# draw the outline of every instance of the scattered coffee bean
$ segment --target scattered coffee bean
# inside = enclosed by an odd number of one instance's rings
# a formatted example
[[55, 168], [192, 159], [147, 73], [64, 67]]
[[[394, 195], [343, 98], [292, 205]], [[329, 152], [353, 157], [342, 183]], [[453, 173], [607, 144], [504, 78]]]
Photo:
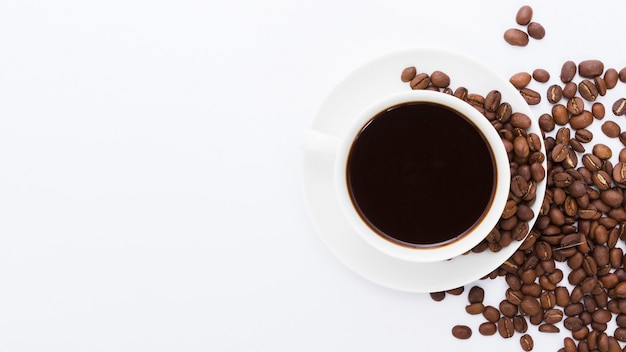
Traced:
[[520, 344], [523, 350], [526, 351], [531, 351], [534, 347], [534, 342], [531, 336], [527, 334], [524, 334], [520, 339]]
[[470, 290], [468, 295], [468, 299], [470, 304], [477, 303], [483, 303], [484, 297], [484, 289], [478, 286], [473, 286]]
[[430, 81], [435, 87], [440, 88], [446, 88], [449, 86], [450, 82], [450, 78], [446, 73], [439, 71], [435, 71], [431, 73], [430, 77]]
[[494, 335], [497, 331], [497, 327], [495, 323], [489, 322], [484, 322], [479, 325], [479, 332], [481, 335], [488, 336]]
[[607, 136], [611, 138], [617, 138], [620, 134], [621, 132], [621, 128], [618, 124], [613, 121], [607, 121], [602, 124], [601, 129], [603, 133]]
[[490, 322], [495, 323], [500, 319], [500, 312], [495, 307], [491, 306], [485, 306], [482, 313], [486, 320]]
[[547, 97], [548, 101], [552, 104], [555, 104], [559, 102], [563, 97], [563, 92], [562, 87], [556, 84], [551, 86], [550, 86], [547, 91]]
[[417, 72], [416, 68], [415, 66], [411, 66], [404, 69], [401, 74], [401, 81], [404, 82], [410, 82], [416, 76]]
[[617, 116], [621, 116], [626, 114], [626, 99], [624, 98], [618, 98], [620, 99], [616, 100], [612, 107], [612, 109], [613, 113]]
[[445, 298], [446, 293], [444, 292], [433, 292], [429, 294], [433, 300], [438, 302], [444, 300]]
[[529, 105], [536, 105], [540, 103], [541, 99], [541, 95], [537, 92], [531, 89], [527, 88], [521, 88], [520, 93]]
[[513, 336], [514, 332], [513, 322], [512, 322], [511, 318], [506, 317], [502, 317], [498, 320], [497, 325], [498, 331], [501, 337], [505, 338], [509, 338]]
[[509, 81], [513, 86], [519, 90], [526, 87], [530, 82], [532, 77], [529, 73], [525, 72], [520, 72], [515, 74], [510, 77]]
[[452, 329], [452, 335], [455, 337], [459, 339], [468, 339], [472, 336], [472, 332], [471, 328], [465, 325], [455, 325]]
[[429, 86], [430, 82], [430, 77], [425, 73], [418, 73], [410, 82], [410, 86], [412, 89], [417, 90], [424, 89]]
[[462, 286], [457, 288], [451, 289], [446, 291], [446, 293], [457, 296], [462, 294], [464, 291], [464, 287]]
[[477, 315], [482, 313], [484, 309], [484, 305], [481, 303], [473, 303], [471, 304], [466, 306], [465, 309], [468, 314], [473, 315]]
[[571, 61], [567, 61], [563, 64], [561, 69], [560, 78], [563, 83], [567, 83], [571, 81], [574, 77], [575, 76], [577, 71], [576, 65], [573, 61], [569, 60]]
[[626, 83], [626, 67], [623, 67], [618, 73], [618, 77], [620, 81]]
[[604, 71], [604, 65], [602, 61], [598, 60], [584, 60], [579, 63], [578, 68], [578, 72], [581, 77], [592, 78], [601, 75]]
[[539, 40], [544, 38], [546, 33], [544, 27], [540, 24], [536, 22], [532, 22], [528, 24], [527, 32], [528, 30], [528, 35], [533, 38]]
[[546, 323], [544, 324], [539, 325], [538, 330], [542, 332], [551, 333], [556, 333], [560, 332], [560, 330], [556, 325]]
[[619, 75], [616, 69], [614, 68], [610, 68], [605, 71], [604, 78], [605, 84], [606, 82], [607, 89], [612, 89], [616, 86], [619, 79]]
[[586, 80], [581, 81], [578, 86], [578, 90], [580, 94], [585, 100], [589, 101], [593, 101], [597, 98], [598, 94], [598, 91], [596, 85], [588, 79], [584, 79]]
[[525, 46], [528, 44], [529, 40], [528, 34], [516, 28], [511, 28], [506, 30], [504, 34], [504, 40], [509, 44], [515, 46]]
[[535, 69], [532, 74], [533, 79], [541, 83], [545, 83], [550, 80], [550, 75], [548, 71], [544, 69]]
[[523, 25], [524, 26], [529, 24], [532, 19], [533, 14], [533, 10], [530, 6], [526, 5], [519, 8], [516, 15], [516, 21], [519, 25]]
[[592, 114], [596, 119], [600, 120], [604, 118], [605, 114], [605, 108], [603, 104], [599, 102], [597, 102], [592, 105]]

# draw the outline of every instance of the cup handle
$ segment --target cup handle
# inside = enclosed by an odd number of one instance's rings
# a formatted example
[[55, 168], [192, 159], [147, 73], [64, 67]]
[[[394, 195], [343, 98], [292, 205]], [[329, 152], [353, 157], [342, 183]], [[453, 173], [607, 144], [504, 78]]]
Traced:
[[336, 155], [339, 147], [340, 141], [339, 137], [334, 136], [314, 130], [308, 129], [304, 132], [302, 143], [304, 149], [309, 151], [327, 155], [332, 156]]

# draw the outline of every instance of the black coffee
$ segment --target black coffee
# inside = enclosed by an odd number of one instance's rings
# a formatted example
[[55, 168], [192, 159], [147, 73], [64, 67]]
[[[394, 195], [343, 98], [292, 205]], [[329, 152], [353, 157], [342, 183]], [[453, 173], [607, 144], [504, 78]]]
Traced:
[[383, 237], [398, 243], [414, 247], [440, 245], [460, 237], [482, 219], [491, 202], [494, 193], [496, 172], [492, 153], [485, 139], [475, 126], [454, 110], [440, 105], [427, 103], [406, 103], [390, 108], [373, 117], [356, 138], [349, 153], [347, 168], [347, 178], [350, 194], [355, 207], [365, 222]]

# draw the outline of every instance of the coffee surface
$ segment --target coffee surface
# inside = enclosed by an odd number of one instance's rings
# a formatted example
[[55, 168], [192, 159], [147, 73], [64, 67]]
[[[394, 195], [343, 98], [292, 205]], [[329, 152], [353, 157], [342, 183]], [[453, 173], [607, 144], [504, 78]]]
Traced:
[[392, 241], [411, 246], [431, 246], [449, 242], [461, 236], [475, 224], [481, 220], [493, 197], [496, 173], [492, 153], [485, 139], [475, 126], [454, 110], [436, 104], [424, 103], [407, 103], [390, 108], [378, 114], [364, 127], [353, 143], [347, 163], [347, 177], [349, 192], [355, 207], [365, 222], [378, 233]]

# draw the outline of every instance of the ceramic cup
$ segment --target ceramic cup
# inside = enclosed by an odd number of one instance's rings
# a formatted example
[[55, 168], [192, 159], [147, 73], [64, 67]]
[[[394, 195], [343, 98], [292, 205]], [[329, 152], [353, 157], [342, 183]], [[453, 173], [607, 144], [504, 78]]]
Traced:
[[[413, 90], [390, 95], [374, 103], [355, 117], [351, 126], [340, 137], [313, 130], [306, 130], [304, 136], [304, 147], [334, 159], [334, 184], [336, 195], [342, 211], [358, 235], [373, 247], [389, 256], [405, 261], [418, 262], [436, 262], [450, 259], [463, 254], [470, 250], [483, 240], [495, 226], [502, 214], [508, 197], [510, 184], [510, 166], [507, 153], [499, 135], [488, 120], [472, 106], [456, 97], [438, 92], [423, 90]], [[495, 185], [491, 195], [491, 199], [484, 211], [482, 217], [453, 240], [440, 244], [421, 246], [408, 245], [394, 241], [383, 235], [366, 221], [351, 196], [347, 174], [348, 162], [353, 145], [361, 133], [374, 117], [390, 108], [409, 103], [425, 103], [439, 105], [454, 111], [471, 123], [480, 133], [489, 147], [495, 172]], [[470, 199], [466, 206], [472, 206]], [[429, 185], [433, 187], [440, 187], [440, 185]]]

